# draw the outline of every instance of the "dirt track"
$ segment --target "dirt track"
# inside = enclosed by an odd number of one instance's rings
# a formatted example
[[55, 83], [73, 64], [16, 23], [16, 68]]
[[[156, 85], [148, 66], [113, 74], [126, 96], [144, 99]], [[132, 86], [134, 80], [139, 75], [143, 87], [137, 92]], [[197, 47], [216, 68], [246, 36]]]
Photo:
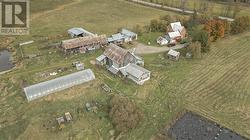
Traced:
[[61, 5], [56, 8], [55, 9], [42, 12], [36, 13], [32, 15], [31, 16], [31, 21], [42, 16], [47, 15], [53, 12], [62, 10], [67, 7], [70, 6], [77, 4], [81, 2], [81, 0], [73, 0], [72, 2], [67, 4]]
[[[141, 0], [132, 0], [130, 1], [136, 3], [141, 4], [147, 6], [158, 8], [162, 9], [169, 10], [173, 11], [178, 12], [189, 14], [193, 14], [195, 12], [191, 10], [186, 10], [185, 8], [185, 10], [178, 8], [166, 6], [162, 6], [161, 4], [151, 3], [153, 2], [148, 2]], [[234, 19], [229, 17], [219, 16], [219, 18], [228, 20], [229, 21], [234, 21]], [[196, 13], [200, 14], [199, 12]]]

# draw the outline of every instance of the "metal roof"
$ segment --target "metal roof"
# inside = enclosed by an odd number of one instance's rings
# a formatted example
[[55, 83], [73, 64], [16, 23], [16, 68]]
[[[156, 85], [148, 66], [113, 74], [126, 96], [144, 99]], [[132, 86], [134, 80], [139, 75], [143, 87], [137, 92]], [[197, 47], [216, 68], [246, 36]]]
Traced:
[[180, 22], [173, 22], [175, 23], [170, 23], [171, 27], [173, 31], [180, 31], [184, 28], [183, 27]]
[[107, 43], [106, 35], [101, 35], [99, 36], [88, 36], [76, 38], [71, 39], [62, 41], [62, 47], [65, 49], [71, 49], [81, 47], [87, 46], [92, 47], [92, 45], [94, 45], [98, 44], [103, 45]]
[[94, 34], [82, 28], [75, 27], [77, 28], [72, 28], [68, 30], [68, 33], [70, 33], [78, 36], [79, 35], [84, 33], [85, 34], [94, 36]]
[[103, 54], [110, 59], [115, 62], [119, 64], [122, 64], [127, 53], [129, 53], [128, 51], [116, 45], [111, 43], [106, 49]]
[[112, 66], [107, 69], [112, 73], [115, 74], [117, 74], [119, 71], [120, 70]]
[[100, 56], [95, 59], [100, 62], [101, 61], [105, 59], [106, 57], [106, 56], [102, 54], [101, 56], [100, 54]]
[[167, 39], [161, 36], [160, 35], [157, 39], [157, 41], [164, 42], [165, 41], [169, 41]]
[[122, 29], [121, 34], [131, 37], [138, 35], [137, 34], [133, 32], [126, 29]]
[[168, 53], [168, 55], [170, 55], [176, 57], [180, 55], [180, 52], [170, 49]]
[[168, 34], [171, 39], [173, 39], [177, 37], [180, 37], [181, 35], [179, 31], [174, 31], [176, 32], [169, 32]]
[[122, 74], [126, 75], [125, 76], [128, 74], [129, 74], [137, 78], [140, 78], [143, 74], [148, 73], [150, 73], [150, 71], [146, 69], [135, 64], [131, 64], [127, 65], [123, 70], [121, 70]]
[[24, 88], [24, 90], [27, 100], [30, 101], [46, 96], [52, 93], [56, 92], [72, 87], [83, 83], [88, 82], [95, 79], [95, 76], [91, 69], [87, 69], [85, 70], [71, 74], [64, 76], [51, 80], [40, 83]]
[[125, 39], [125, 37], [120, 33], [116, 33], [118, 34], [115, 34], [108, 38], [108, 42], [119, 41], [121, 41]]
[[124, 36], [120, 33], [112, 35], [112, 38], [115, 40], [120, 40], [124, 39]]

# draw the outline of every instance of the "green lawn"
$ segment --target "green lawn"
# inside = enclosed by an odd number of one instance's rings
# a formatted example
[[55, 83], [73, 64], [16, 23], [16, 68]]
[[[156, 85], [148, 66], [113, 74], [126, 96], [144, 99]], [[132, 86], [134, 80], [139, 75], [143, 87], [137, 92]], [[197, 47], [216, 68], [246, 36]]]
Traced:
[[160, 46], [156, 41], [159, 36], [164, 35], [163, 33], [159, 32], [151, 32], [147, 33], [143, 33], [139, 38], [138, 41], [142, 43], [154, 46]]

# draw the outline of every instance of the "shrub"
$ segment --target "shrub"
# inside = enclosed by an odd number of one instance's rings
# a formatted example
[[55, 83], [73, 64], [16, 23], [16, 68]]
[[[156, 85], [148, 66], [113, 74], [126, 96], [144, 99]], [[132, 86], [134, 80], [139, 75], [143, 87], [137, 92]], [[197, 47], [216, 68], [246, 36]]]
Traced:
[[143, 114], [141, 110], [137, 107], [135, 103], [127, 98], [123, 97], [117, 95], [112, 98], [110, 102], [110, 106], [109, 117], [111, 118], [112, 122], [115, 126], [117, 131], [126, 132], [131, 129], [135, 128], [139, 123], [142, 118], [143, 118]]
[[234, 34], [242, 33], [243, 32], [250, 29], [250, 17], [248, 16], [244, 16], [242, 17], [237, 18], [232, 22], [231, 27], [231, 33]]

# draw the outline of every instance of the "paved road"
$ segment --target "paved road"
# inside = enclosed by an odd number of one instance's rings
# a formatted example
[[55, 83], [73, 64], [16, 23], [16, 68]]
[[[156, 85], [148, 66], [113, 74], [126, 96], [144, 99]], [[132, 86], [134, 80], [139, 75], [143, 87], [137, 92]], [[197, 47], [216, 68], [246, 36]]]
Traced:
[[[157, 4], [149, 2], [148, 2], [141, 0], [130, 0], [131, 2], [138, 3], [143, 5], [147, 5], [147, 6], [159, 8], [178, 12], [183, 12], [187, 14], [193, 14], [194, 12], [195, 11], [189, 10], [183, 10], [179, 8], [177, 8], [166, 6], [162, 6], [161, 4]], [[217, 18], [225, 19], [229, 21], [234, 21], [234, 19], [232, 18], [221, 16], [220, 16]], [[201, 14], [199, 13], [197, 12], [197, 14]]]
[[157, 47], [146, 45], [141, 43], [135, 42], [135, 44], [136, 48], [135, 46], [136, 51], [135, 49], [135, 54], [150, 54], [164, 52], [169, 51], [171, 49], [177, 50], [185, 47], [185, 44], [182, 44], [174, 46], [170, 48], [171, 47]]

